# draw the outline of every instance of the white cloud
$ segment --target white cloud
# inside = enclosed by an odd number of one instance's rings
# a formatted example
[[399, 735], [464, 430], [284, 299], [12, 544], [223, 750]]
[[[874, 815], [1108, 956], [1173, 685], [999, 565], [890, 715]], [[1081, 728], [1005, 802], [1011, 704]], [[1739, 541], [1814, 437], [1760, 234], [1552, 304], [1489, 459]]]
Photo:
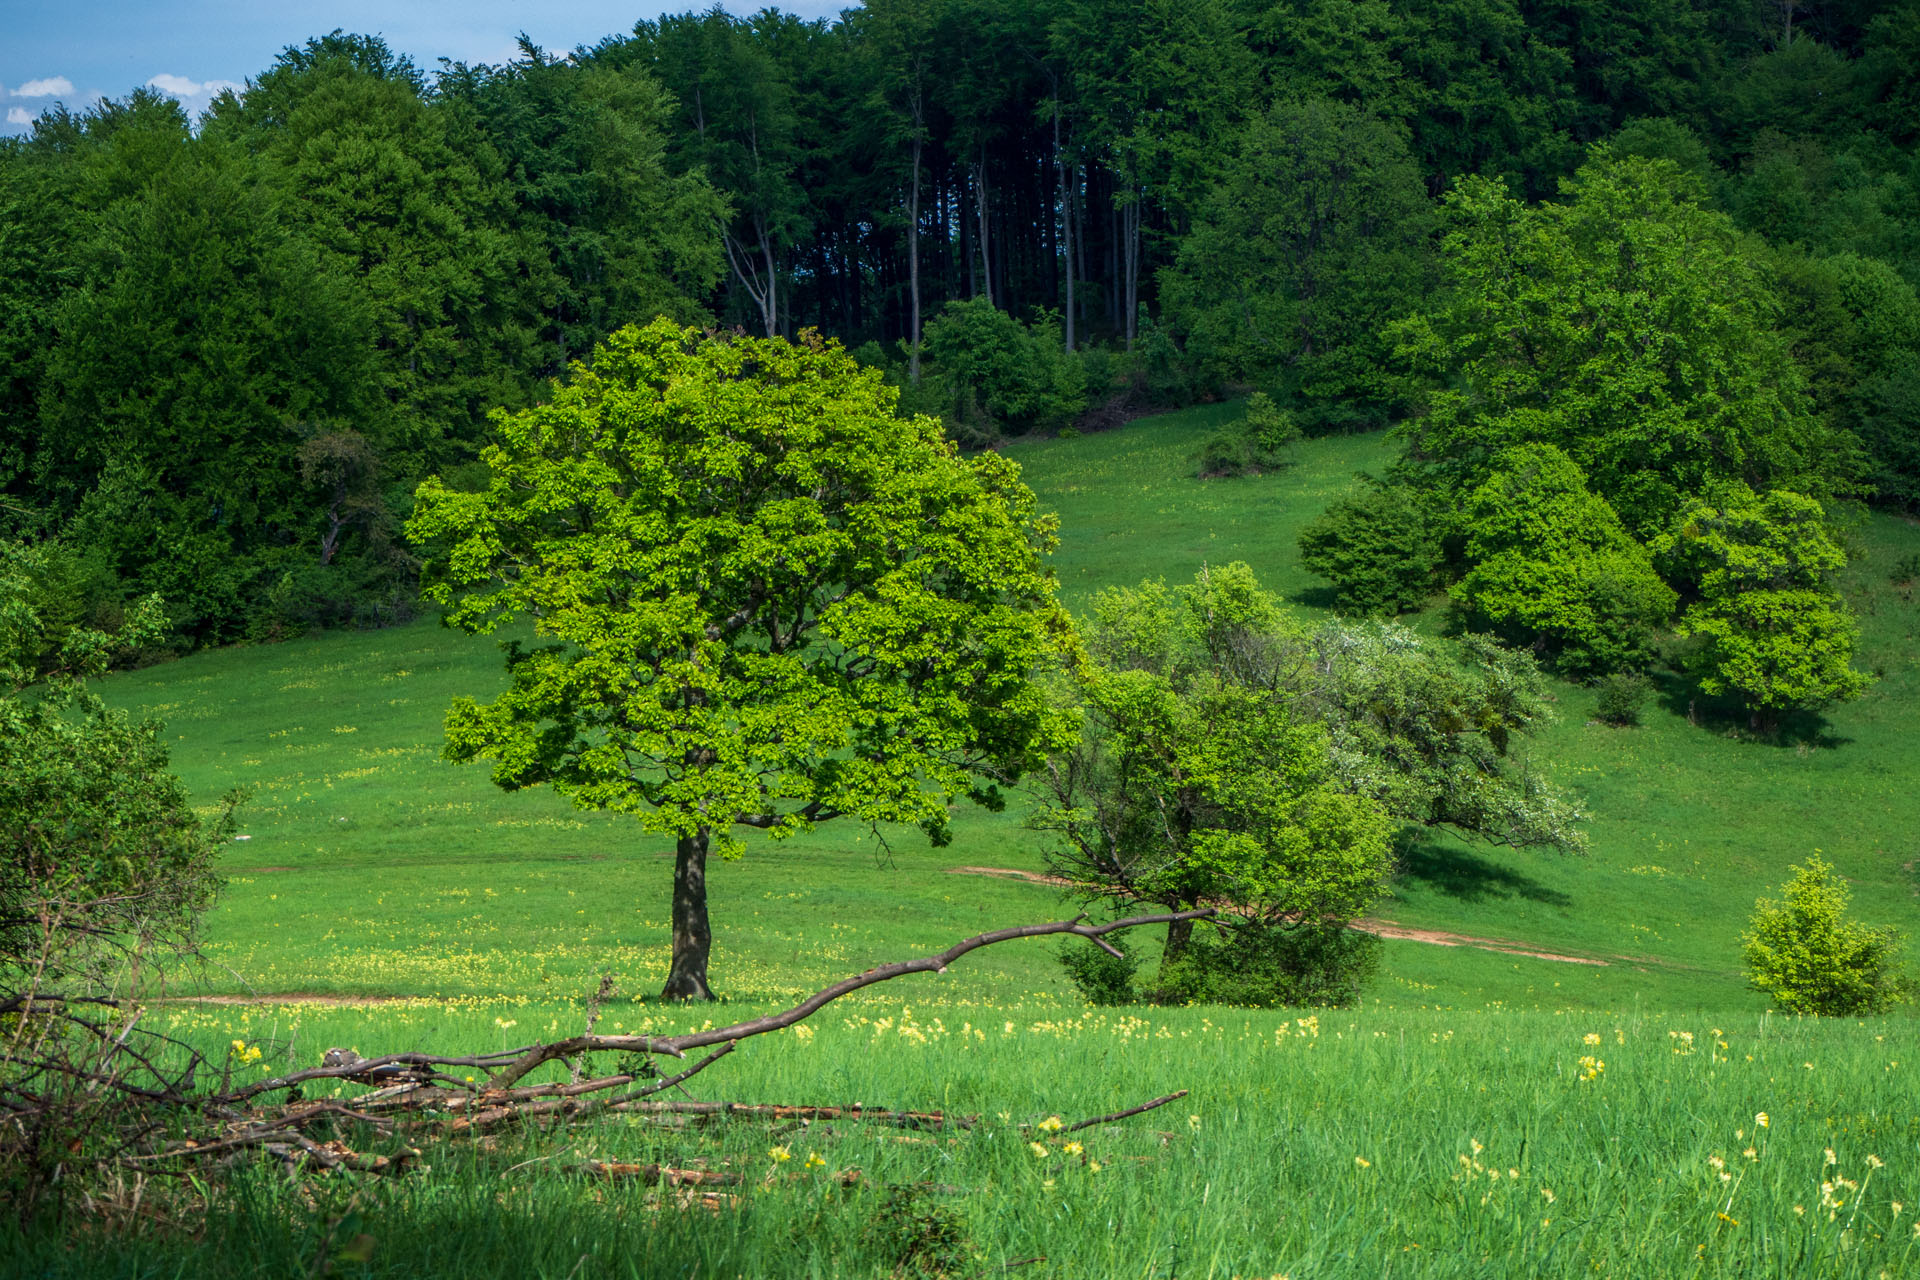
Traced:
[[32, 123], [35, 116], [24, 108], [16, 106], [9, 109], [6, 116], [6, 123], [14, 125], [27, 125]]
[[12, 96], [23, 98], [48, 97], [66, 97], [74, 94], [74, 84], [64, 76], [56, 76], [28, 81], [12, 91]]
[[152, 76], [146, 83], [148, 87], [152, 87], [177, 98], [197, 97], [201, 94], [205, 86], [186, 77], [165, 73]]
[[223, 91], [244, 89], [244, 85], [230, 80], [212, 79], [202, 82], [170, 73], [162, 73], [153, 76], [146, 82], [148, 86], [175, 98], [192, 114], [204, 113], [211, 105], [213, 99]]

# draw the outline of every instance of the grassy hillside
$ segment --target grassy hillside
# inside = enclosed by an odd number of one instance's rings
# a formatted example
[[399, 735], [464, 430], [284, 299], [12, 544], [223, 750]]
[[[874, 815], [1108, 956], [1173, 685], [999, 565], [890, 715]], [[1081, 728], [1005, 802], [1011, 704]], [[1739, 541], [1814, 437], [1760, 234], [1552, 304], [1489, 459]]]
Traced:
[[[106, 682], [108, 697], [166, 720], [181, 774], [208, 801], [235, 784], [253, 791], [227, 862], [231, 888], [212, 920], [212, 989], [439, 995], [540, 991], [570, 997], [611, 964], [629, 991], [654, 987], [664, 974], [668, 845], [626, 821], [576, 811], [546, 792], [501, 794], [478, 769], [439, 760], [439, 721], [451, 696], [493, 690], [501, 680], [497, 650], [423, 622], [407, 628], [213, 652]], [[1591, 694], [1562, 687], [1559, 721], [1536, 748], [1542, 760], [1585, 795], [1594, 813], [1592, 856], [1570, 860], [1435, 840], [1416, 847], [1382, 916], [1405, 925], [1494, 938], [1608, 963], [1580, 965], [1462, 947], [1391, 941], [1386, 971], [1369, 999], [1395, 1005], [1760, 1009], [1738, 975], [1736, 939], [1756, 896], [1778, 884], [1788, 865], [1818, 848], [1854, 880], [1861, 913], [1920, 932], [1920, 883], [1906, 833], [1920, 827], [1920, 754], [1909, 728], [1920, 705], [1912, 639], [1920, 607], [1888, 583], [1889, 566], [1920, 548], [1920, 528], [1879, 516], [1862, 528], [1849, 586], [1867, 628], [1862, 660], [1885, 673], [1868, 697], [1769, 746], [1741, 739], [1707, 706], [1689, 724], [1685, 691], [1676, 687], [1638, 730], [1590, 724]], [[964, 865], [1037, 870], [1041, 856], [1016, 815], [965, 814], [953, 846], [936, 852], [910, 831], [884, 850], [850, 827], [754, 851], [712, 875], [717, 985], [739, 999], [771, 998], [984, 925], [1044, 917], [1061, 910], [1052, 890], [1012, 881], [946, 873]], [[1108, 584], [1189, 577], [1200, 563], [1244, 559], [1306, 611], [1323, 607], [1293, 548], [1297, 529], [1389, 453], [1380, 437], [1308, 442], [1284, 475], [1201, 483], [1187, 462], [1208, 430], [1238, 410], [1217, 405], [1143, 421], [1115, 433], [1015, 446], [1030, 483], [1063, 518], [1058, 573], [1070, 605]], [[949, 987], [1002, 999], [1067, 995], [1047, 949], [992, 951]]]

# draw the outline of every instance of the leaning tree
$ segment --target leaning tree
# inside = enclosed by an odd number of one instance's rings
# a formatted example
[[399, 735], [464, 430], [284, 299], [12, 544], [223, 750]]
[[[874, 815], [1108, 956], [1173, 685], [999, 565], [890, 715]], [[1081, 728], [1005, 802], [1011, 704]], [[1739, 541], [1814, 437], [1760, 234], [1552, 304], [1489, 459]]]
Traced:
[[447, 756], [490, 759], [498, 786], [550, 785], [582, 807], [626, 813], [677, 839], [667, 999], [708, 999], [707, 854], [742, 854], [741, 827], [787, 838], [832, 818], [917, 825], [941, 843], [957, 796], [997, 808], [1002, 788], [1059, 748], [1071, 727], [1031, 679], [1072, 634], [1044, 563], [1055, 533], [1012, 463], [994, 454], [962, 458], [933, 418], [896, 416], [896, 392], [833, 344], [704, 333], [662, 320], [616, 333], [540, 407], [496, 417], [499, 441], [483, 454], [490, 479], [475, 493], [430, 480], [420, 488], [410, 534], [429, 546], [426, 587], [453, 627], [481, 634], [527, 618], [542, 642], [505, 644], [511, 686], [491, 703], [457, 699], [447, 716]]

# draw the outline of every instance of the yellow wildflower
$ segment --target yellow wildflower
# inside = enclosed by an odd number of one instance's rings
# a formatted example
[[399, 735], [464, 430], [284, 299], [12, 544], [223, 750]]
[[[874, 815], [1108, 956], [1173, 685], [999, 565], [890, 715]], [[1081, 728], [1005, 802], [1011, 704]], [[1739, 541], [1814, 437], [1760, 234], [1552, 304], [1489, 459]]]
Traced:
[[1064, 1153], [1070, 1157], [1077, 1157], [1082, 1154], [1084, 1149], [1081, 1143], [1075, 1141], [1066, 1143], [1063, 1149]]
[[1876, 1170], [1884, 1167], [1884, 1162], [1876, 1155], [1870, 1154], [1866, 1157], [1866, 1161], [1869, 1167]]
[[1062, 1120], [1056, 1115], [1048, 1117], [1036, 1125], [1039, 1130], [1050, 1133], [1059, 1131], [1063, 1127]]
[[1196, 1114], [1191, 1114], [1188, 1118], [1189, 1126], [1191, 1130], [1197, 1131], [1200, 1126], [1200, 1116]]
[[805, 1162], [805, 1167], [809, 1169], [824, 1167], [826, 1162], [822, 1156], [816, 1152], [812, 1152], [808, 1156]]
[[1362, 1156], [1355, 1155], [1354, 1161], [1357, 1166], [1363, 1169], [1371, 1167], [1371, 1162]]
[[1601, 1038], [1599, 1034], [1595, 1033], [1588, 1033], [1583, 1038], [1582, 1043], [1587, 1046], [1598, 1046], [1601, 1042]]
[[1544, 1199], [1549, 1204], [1553, 1204], [1556, 1200], [1556, 1195], [1550, 1188], [1542, 1187], [1540, 1192]]
[[1089, 1171], [1093, 1173], [1098, 1173], [1102, 1171], [1103, 1167], [1102, 1163], [1096, 1160], [1091, 1160], [1088, 1165]]
[[767, 1154], [774, 1163], [783, 1163], [791, 1159], [791, 1150], [786, 1146], [782, 1145], [770, 1148]]
[[1833, 1149], [1829, 1147], [1824, 1150], [1825, 1162], [1825, 1166], [1832, 1166], [1837, 1164], [1837, 1157]]
[[1036, 1159], [1044, 1159], [1049, 1155], [1049, 1151], [1045, 1146], [1038, 1142], [1031, 1142], [1028, 1147]]
[[1755, 1117], [1755, 1122], [1760, 1128], [1765, 1129], [1769, 1127], [1770, 1121], [1768, 1114], [1765, 1112], [1758, 1112]]

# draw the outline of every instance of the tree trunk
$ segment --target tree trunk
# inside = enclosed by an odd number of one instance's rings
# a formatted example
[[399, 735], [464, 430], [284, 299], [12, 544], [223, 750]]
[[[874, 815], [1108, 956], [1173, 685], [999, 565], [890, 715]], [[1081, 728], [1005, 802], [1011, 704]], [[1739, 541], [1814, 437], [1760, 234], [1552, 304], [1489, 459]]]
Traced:
[[707, 983], [707, 969], [711, 946], [705, 873], [710, 830], [702, 826], [694, 836], [682, 836], [677, 844], [672, 914], [672, 957], [670, 970], [661, 998], [671, 1002], [715, 999]]
[[1059, 252], [1054, 261], [1064, 260], [1065, 272], [1064, 305], [1064, 348], [1070, 354], [1076, 348], [1076, 323], [1072, 202], [1068, 183], [1066, 158], [1061, 141], [1059, 102], [1056, 97], [1053, 113], [1053, 137], [1057, 190]]
[[918, 385], [921, 375], [921, 336], [922, 332], [919, 249], [919, 230], [921, 183], [921, 149], [919, 100], [916, 96], [914, 117], [915, 133], [912, 151], [912, 182], [909, 199], [909, 222], [908, 233], [910, 297], [909, 375], [911, 383]]
[[[1173, 964], [1183, 957], [1188, 948], [1192, 934], [1193, 921], [1189, 919], [1169, 922], [1162, 963], [1163, 969]], [[1174, 911], [1188, 910], [1188, 905], [1170, 907]]]
[[980, 272], [986, 298], [990, 304], [994, 304], [994, 292], [991, 259], [989, 252], [989, 220], [987, 190], [987, 168], [982, 145], [982, 160], [974, 166], [975, 209], [978, 226], [977, 236], [980, 260]]

